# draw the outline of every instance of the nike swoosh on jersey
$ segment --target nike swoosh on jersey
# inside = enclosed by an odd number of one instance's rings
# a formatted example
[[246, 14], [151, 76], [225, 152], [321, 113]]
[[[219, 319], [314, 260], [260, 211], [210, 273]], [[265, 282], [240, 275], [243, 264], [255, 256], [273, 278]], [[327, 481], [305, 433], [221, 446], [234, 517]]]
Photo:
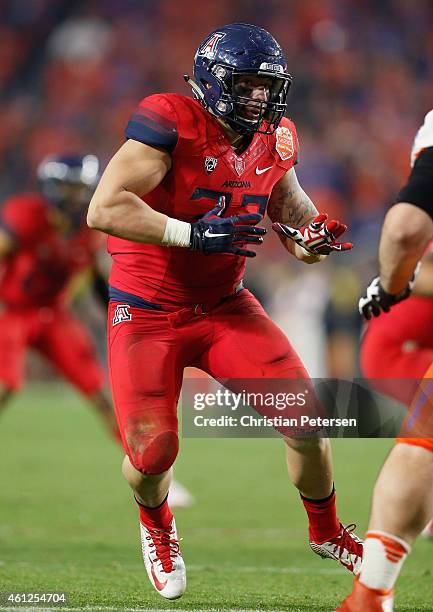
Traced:
[[228, 236], [231, 234], [225, 233], [211, 233], [209, 229], [207, 229], [204, 234], [204, 236], [209, 238], [218, 237]]
[[259, 175], [264, 173], [273, 168], [272, 167], [272, 166], [261, 169], [260, 170], [258, 166], [256, 168], [256, 174]]

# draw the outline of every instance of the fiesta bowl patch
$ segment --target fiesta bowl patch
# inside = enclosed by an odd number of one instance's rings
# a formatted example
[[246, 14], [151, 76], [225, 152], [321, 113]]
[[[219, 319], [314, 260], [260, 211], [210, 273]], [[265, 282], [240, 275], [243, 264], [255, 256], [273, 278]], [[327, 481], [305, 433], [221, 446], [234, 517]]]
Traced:
[[275, 147], [277, 152], [282, 160], [287, 160], [291, 158], [294, 153], [294, 148], [293, 137], [291, 132], [289, 128], [285, 127], [278, 127], [276, 131], [276, 143]]

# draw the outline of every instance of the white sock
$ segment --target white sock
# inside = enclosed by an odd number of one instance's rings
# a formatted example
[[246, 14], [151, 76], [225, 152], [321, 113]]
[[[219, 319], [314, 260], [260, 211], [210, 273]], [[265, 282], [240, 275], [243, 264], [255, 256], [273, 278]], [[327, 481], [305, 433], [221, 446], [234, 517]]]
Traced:
[[360, 573], [360, 582], [369, 588], [383, 590], [387, 591], [392, 589], [397, 579], [405, 560], [411, 549], [409, 545], [402, 539], [392, 534], [380, 531], [368, 531], [364, 544], [363, 560]]

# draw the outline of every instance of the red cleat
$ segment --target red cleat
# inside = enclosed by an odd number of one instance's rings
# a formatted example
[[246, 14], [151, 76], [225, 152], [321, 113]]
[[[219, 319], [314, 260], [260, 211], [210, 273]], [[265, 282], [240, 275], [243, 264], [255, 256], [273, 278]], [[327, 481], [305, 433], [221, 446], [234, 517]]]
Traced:
[[355, 578], [354, 584], [352, 592], [334, 612], [393, 612], [393, 606], [394, 594], [393, 590], [389, 591], [384, 591], [371, 589], [360, 583], [358, 578]]

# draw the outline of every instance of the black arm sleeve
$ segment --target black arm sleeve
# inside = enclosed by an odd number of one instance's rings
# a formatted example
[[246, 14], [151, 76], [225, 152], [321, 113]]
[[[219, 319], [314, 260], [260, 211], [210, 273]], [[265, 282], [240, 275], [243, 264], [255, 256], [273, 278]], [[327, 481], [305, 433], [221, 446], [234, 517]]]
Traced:
[[105, 279], [99, 272], [95, 271], [94, 274], [93, 285], [93, 289], [96, 295], [100, 302], [103, 306], [108, 307], [109, 299], [108, 287], [107, 283]]
[[400, 191], [394, 204], [401, 202], [406, 202], [414, 205], [422, 209], [433, 218], [433, 147], [428, 147], [421, 151], [413, 167], [407, 183]]

